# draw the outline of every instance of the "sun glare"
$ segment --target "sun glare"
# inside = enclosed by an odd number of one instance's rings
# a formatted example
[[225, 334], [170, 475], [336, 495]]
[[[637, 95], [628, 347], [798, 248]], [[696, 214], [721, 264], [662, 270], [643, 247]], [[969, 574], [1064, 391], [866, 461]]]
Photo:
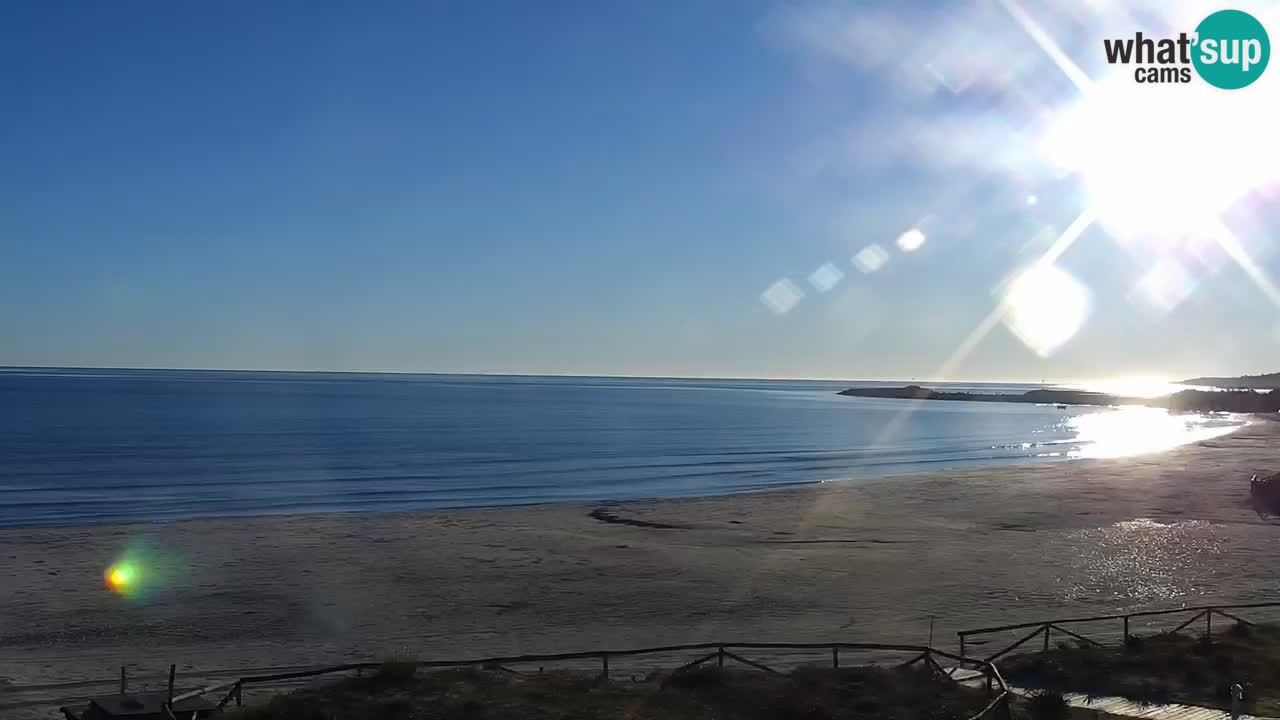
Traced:
[[1238, 428], [1241, 423], [1228, 423], [1214, 422], [1198, 415], [1179, 415], [1157, 408], [1131, 406], [1108, 411], [1079, 415], [1068, 420], [1068, 426], [1077, 433], [1077, 439], [1081, 444], [1080, 449], [1070, 454], [1076, 458], [1113, 458], [1165, 451], [1186, 443], [1202, 441], [1227, 434]]
[[1143, 398], [1151, 398], [1171, 394], [1187, 388], [1186, 386], [1171, 383], [1163, 379], [1148, 377], [1131, 377], [1127, 378], [1113, 378], [1105, 380], [1095, 381], [1069, 386], [1076, 389], [1126, 397]]
[[1242, 196], [1278, 176], [1276, 144], [1266, 141], [1273, 115], [1269, 96], [1261, 92], [1226, 93], [1203, 84], [1135, 88], [1132, 76], [1117, 74], [1094, 85], [1073, 104], [1050, 121], [1040, 141], [1040, 151], [1057, 167], [1080, 178], [1087, 201], [1109, 231], [1122, 239], [1153, 236], [1157, 239], [1199, 233]]

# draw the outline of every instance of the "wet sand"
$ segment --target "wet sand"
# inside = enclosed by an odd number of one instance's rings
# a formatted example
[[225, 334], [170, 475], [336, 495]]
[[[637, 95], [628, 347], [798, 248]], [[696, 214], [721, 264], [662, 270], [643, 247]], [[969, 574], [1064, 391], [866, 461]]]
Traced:
[[[112, 677], [123, 662], [156, 674], [173, 661], [182, 671], [314, 664], [344, 659], [379, 659], [394, 651], [431, 659], [724, 640], [923, 642], [934, 614], [939, 647], [954, 648], [955, 629], [1056, 616], [1231, 601], [1244, 602], [1280, 599], [1280, 528], [1261, 520], [1248, 505], [1248, 476], [1280, 469], [1280, 422], [1259, 420], [1231, 435], [1157, 455], [923, 474], [748, 495], [630, 503], [407, 513], [239, 518], [145, 525], [0, 530], [0, 683], [20, 684]], [[162, 588], [141, 601], [129, 602], [103, 589], [102, 570], [130, 546], [150, 546], [155, 557], [171, 557], [173, 573]]]

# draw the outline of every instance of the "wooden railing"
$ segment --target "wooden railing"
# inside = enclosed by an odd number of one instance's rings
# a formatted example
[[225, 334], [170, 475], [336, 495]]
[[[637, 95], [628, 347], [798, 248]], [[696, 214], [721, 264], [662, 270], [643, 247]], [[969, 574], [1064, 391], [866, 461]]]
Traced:
[[[744, 657], [743, 652], [755, 650], [788, 651], [830, 651], [831, 667], [840, 667], [842, 653], [871, 651], [906, 654], [911, 656], [898, 666], [907, 667], [922, 663], [936, 673], [949, 676], [959, 668], [977, 669], [985, 679], [989, 702], [969, 720], [1002, 720], [1008, 718], [1009, 689], [994, 663], [987, 660], [968, 658], [926, 646], [867, 643], [774, 643], [743, 642], [739, 643], [703, 643], [616, 650], [600, 650], [569, 653], [504, 656], [460, 660], [394, 661], [394, 665], [412, 665], [418, 668], [442, 668], [468, 666], [505, 670], [511, 665], [589, 660], [599, 662], [601, 681], [609, 681], [611, 660], [649, 655], [709, 651], [676, 668], [675, 672], [682, 672], [714, 661], [721, 668], [729, 660], [764, 672], [779, 674], [779, 670], [764, 663]], [[216, 705], [220, 710], [232, 702], [242, 705], [245, 687], [341, 673], [378, 671], [386, 665], [380, 662], [360, 662], [278, 673], [250, 675], [175, 694], [171, 686], [164, 712], [175, 720], [185, 720], [186, 712], [173, 713], [170, 709], [185, 700], [206, 695], [218, 697]], [[75, 714], [65, 707], [61, 711], [70, 719]], [[950, 670], [944, 667], [940, 659], [954, 665]]]
[[1082, 642], [1096, 646], [1104, 646], [1102, 642], [1068, 629], [1064, 626], [1121, 620], [1123, 642], [1128, 643], [1130, 636], [1130, 619], [1191, 613], [1191, 617], [1169, 631], [1175, 633], [1183, 630], [1203, 618], [1205, 637], [1211, 638], [1213, 616], [1217, 615], [1245, 625], [1254, 625], [1252, 623], [1227, 610], [1235, 610], [1280, 607], [1280, 602], [1259, 603], [1201, 606], [1161, 610], [1140, 611], [1131, 613], [1067, 618], [980, 628], [959, 631], [959, 655], [966, 657], [971, 637], [1006, 632], [1013, 630], [1031, 629], [1031, 631], [1011, 644], [985, 658], [989, 663], [1039, 637], [1043, 640], [1042, 650], [1048, 650], [1051, 634], [1056, 631]]

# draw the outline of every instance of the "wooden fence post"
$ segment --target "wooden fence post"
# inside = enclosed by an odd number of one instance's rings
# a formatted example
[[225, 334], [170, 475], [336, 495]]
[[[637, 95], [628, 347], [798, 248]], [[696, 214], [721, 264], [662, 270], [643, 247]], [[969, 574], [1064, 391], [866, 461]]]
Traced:
[[173, 699], [176, 668], [176, 664], [171, 664], [169, 671], [167, 691], [167, 702], [171, 707]]
[[1207, 643], [1211, 643], [1211, 621], [1213, 610], [1211, 609], [1205, 612], [1206, 627], [1206, 631], [1205, 635]]
[[1043, 651], [1047, 652], [1049, 648], [1050, 636], [1050, 630], [1051, 624], [1046, 623], [1044, 627]]
[[602, 662], [602, 678], [607, 681], [609, 677], [609, 661], [608, 654], [601, 654]]
[[833, 645], [832, 650], [832, 656], [833, 668], [839, 668], [839, 648]]
[[723, 647], [719, 647], [717, 654], [717, 661], [718, 667], [724, 667], [725, 651]]
[[966, 657], [965, 653], [966, 647], [966, 637], [963, 633], [959, 637], [960, 643], [959, 650], [959, 654], [961, 658]]
[[120, 667], [120, 689], [119, 693], [122, 695], [126, 694], [127, 683], [126, 680], [126, 668], [123, 663]]
[[1128, 645], [1130, 635], [1129, 632], [1129, 616], [1125, 615], [1123, 619], [1124, 630], [1123, 631], [1123, 641], [1126, 646]]

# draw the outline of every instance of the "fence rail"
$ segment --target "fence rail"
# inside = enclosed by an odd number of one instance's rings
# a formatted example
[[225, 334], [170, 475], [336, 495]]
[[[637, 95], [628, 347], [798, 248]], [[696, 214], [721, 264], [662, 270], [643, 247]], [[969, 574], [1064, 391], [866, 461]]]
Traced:
[[1025, 629], [1032, 629], [1013, 643], [986, 657], [984, 661], [991, 662], [1040, 636], [1043, 642], [1042, 650], [1048, 651], [1052, 632], [1056, 631], [1085, 643], [1102, 647], [1103, 643], [1062, 626], [1075, 625], [1121, 620], [1123, 642], [1127, 643], [1131, 637], [1130, 619], [1181, 614], [1191, 614], [1189, 618], [1169, 631], [1180, 632], [1199, 620], [1204, 619], [1205, 637], [1211, 638], [1213, 616], [1218, 615], [1234, 622], [1249, 625], [1255, 624], [1228, 611], [1267, 608], [1280, 608], [1280, 602], [1262, 602], [1256, 603], [1210, 605], [1158, 610], [1137, 611], [1130, 613], [1067, 618], [993, 626], [958, 631], [960, 657], [966, 657], [971, 637]]
[[[729, 643], [700, 643], [624, 649], [587, 651], [567, 653], [515, 655], [458, 660], [394, 661], [396, 665], [412, 665], [418, 668], [442, 668], [472, 666], [494, 669], [507, 669], [507, 665], [596, 659], [600, 663], [602, 681], [609, 681], [610, 659], [700, 651], [711, 651], [676, 668], [673, 672], [681, 672], [714, 661], [722, 668], [728, 660], [768, 673], [780, 673], [777, 669], [741, 654], [754, 650], [791, 651], [830, 651], [831, 667], [841, 667], [841, 652], [871, 651], [906, 654], [911, 656], [899, 665], [905, 667], [923, 663], [934, 672], [943, 675], [951, 674], [938, 659], [950, 661], [957, 668], [978, 669], [985, 678], [989, 702], [969, 720], [1008, 718], [1009, 688], [993, 662], [971, 658], [923, 645], [903, 645], [872, 643], [799, 643], [733, 642]], [[283, 672], [250, 675], [218, 682], [177, 694], [173, 692], [172, 680], [164, 712], [174, 720], [183, 720], [185, 712], [175, 716], [171, 708], [182, 701], [206, 695], [216, 695], [219, 710], [232, 702], [242, 705], [245, 686], [265, 684], [351, 672], [376, 671], [384, 667], [383, 662], [359, 662]], [[63, 707], [59, 710], [70, 720], [78, 720], [71, 708]]]

